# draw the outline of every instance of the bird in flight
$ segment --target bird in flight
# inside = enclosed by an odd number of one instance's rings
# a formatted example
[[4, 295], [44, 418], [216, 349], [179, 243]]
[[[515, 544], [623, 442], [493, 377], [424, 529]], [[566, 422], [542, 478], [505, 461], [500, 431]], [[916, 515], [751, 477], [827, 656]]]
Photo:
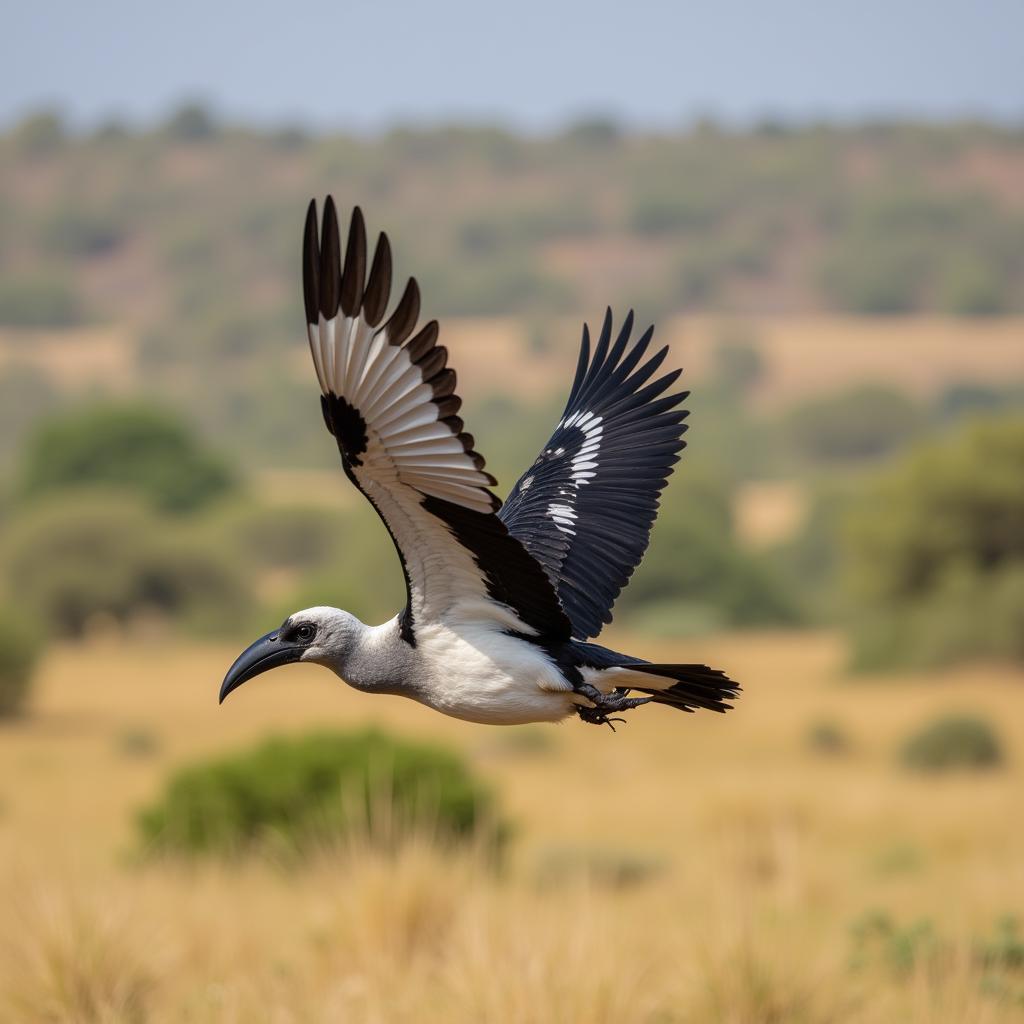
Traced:
[[386, 317], [392, 282], [391, 248], [381, 233], [371, 262], [361, 210], [351, 216], [344, 259], [335, 204], [328, 196], [319, 231], [315, 201], [310, 203], [303, 241], [304, 296], [309, 345], [320, 388], [323, 419], [338, 445], [345, 474], [372, 505], [392, 537], [404, 574], [408, 601], [398, 615], [381, 625], [370, 627], [345, 610], [319, 606], [296, 612], [240, 654], [222, 682], [220, 700], [254, 676], [286, 663], [309, 662], [328, 667], [357, 690], [406, 696], [452, 717], [478, 723], [505, 724], [557, 721], [574, 714], [587, 723], [612, 725], [619, 715], [651, 702], [680, 709], [726, 711], [740, 687], [721, 671], [700, 664], [652, 663], [588, 642], [611, 620], [612, 605], [645, 553], [661, 493], [683, 446], [686, 412], [678, 407], [689, 393], [672, 389], [681, 371], [657, 376], [668, 347], [648, 357], [653, 327], [631, 344], [633, 314], [614, 332], [610, 310], [593, 347], [585, 325], [574, 382], [565, 409], [550, 439], [503, 503], [488, 489], [496, 484], [458, 414], [461, 402], [434, 319], [418, 328], [421, 293], [411, 278], [390, 316]]

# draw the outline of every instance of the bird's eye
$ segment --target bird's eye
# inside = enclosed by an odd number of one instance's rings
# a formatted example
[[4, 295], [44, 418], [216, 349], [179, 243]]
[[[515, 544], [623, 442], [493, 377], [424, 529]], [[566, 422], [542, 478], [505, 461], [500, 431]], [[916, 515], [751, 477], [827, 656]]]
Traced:
[[312, 624], [306, 623], [299, 626], [296, 631], [296, 635], [297, 639], [303, 642], [308, 642], [312, 640], [316, 632], [315, 628]]

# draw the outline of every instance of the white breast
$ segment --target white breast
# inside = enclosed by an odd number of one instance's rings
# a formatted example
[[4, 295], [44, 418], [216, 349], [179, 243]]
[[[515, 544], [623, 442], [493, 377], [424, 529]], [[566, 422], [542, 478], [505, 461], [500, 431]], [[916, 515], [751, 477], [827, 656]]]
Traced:
[[519, 724], [562, 720], [574, 708], [572, 688], [548, 656], [539, 648], [505, 633], [498, 624], [477, 622], [434, 623], [418, 625], [416, 631], [418, 658], [425, 667], [426, 677], [418, 680], [422, 703], [450, 716], [482, 724]]

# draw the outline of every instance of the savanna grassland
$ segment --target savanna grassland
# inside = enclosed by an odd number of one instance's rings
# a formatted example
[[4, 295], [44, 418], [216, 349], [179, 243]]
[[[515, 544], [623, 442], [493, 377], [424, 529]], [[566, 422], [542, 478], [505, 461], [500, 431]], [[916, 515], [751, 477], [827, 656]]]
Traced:
[[[1024, 543], [1024, 134], [1012, 127], [971, 124], [761, 125], [736, 133], [706, 123], [666, 136], [631, 132], [598, 118], [537, 138], [486, 126], [399, 127], [372, 137], [250, 130], [188, 104], [161, 125], [73, 131], [45, 110], [0, 134], [0, 625], [0, 675], [38, 655], [26, 708], [0, 720], [0, 1022], [19, 1024], [303, 1024], [307, 1022], [569, 1024], [1006, 1024], [1024, 1019]], [[391, 235], [399, 278], [415, 272], [458, 374], [465, 420], [506, 492], [555, 424], [576, 358], [581, 321], [635, 306], [692, 388], [690, 446], [665, 496], [649, 555], [618, 603], [608, 645], [659, 660], [705, 661], [730, 671], [745, 691], [727, 717], [646, 707], [616, 734], [581, 724], [500, 730], [460, 724], [397, 698], [363, 697], [314, 668], [290, 668], [253, 682], [218, 709], [217, 685], [241, 646], [297, 608], [332, 602], [377, 623], [401, 606], [401, 575], [385, 531], [344, 480], [320, 415], [302, 329], [297, 253], [305, 202], [328, 191]], [[493, 787], [513, 829], [503, 860], [417, 832], [386, 852], [366, 835], [318, 849], [311, 859], [160, 860], [143, 855], [135, 818], [177, 768], [281, 734], [371, 724], [451, 746]], [[985, 770], [911, 772], [900, 758], [906, 737], [945, 714], [973, 714], [993, 729], [1005, 757]]]
[[[1019, 815], [1024, 743], [1024, 681], [1018, 671], [982, 667], [946, 672], [939, 679], [844, 678], [841, 642], [830, 633], [722, 635], [688, 643], [684, 655], [728, 667], [746, 686], [736, 710], [724, 717], [650, 709], [613, 734], [577, 723], [540, 729], [486, 729], [449, 721], [402, 700], [358, 696], [319, 670], [295, 668], [258, 681], [217, 710], [215, 686], [234, 648], [104, 640], [57, 650], [43, 666], [32, 716], [0, 732], [0, 859], [3, 1019], [22, 1021], [222, 1021], [809, 1022], [1010, 1022], [1021, 1018], [1024, 983], [1020, 961], [991, 953], [1002, 919], [1024, 906], [1024, 819]], [[496, 784], [517, 833], [500, 871], [475, 853], [446, 850], [421, 835], [387, 855], [355, 840], [296, 868], [246, 860], [193, 866], [140, 860], [132, 818], [172, 765], [273, 732], [364, 722], [446, 740]], [[905, 734], [942, 710], [977, 712], [994, 721], [1011, 755], [1005, 768], [985, 773], [921, 776], [900, 769], [896, 754]], [[682, 648], [619, 635], [616, 642], [646, 652], [683, 656]], [[837, 749], [813, 739], [824, 723], [843, 737]]]

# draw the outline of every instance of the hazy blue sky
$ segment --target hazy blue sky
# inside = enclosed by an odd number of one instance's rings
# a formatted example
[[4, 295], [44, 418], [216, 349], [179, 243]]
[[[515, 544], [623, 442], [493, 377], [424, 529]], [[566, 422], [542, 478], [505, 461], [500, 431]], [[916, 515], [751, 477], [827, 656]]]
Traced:
[[88, 123], [111, 113], [144, 120], [160, 116], [184, 96], [202, 97], [226, 114], [262, 121], [298, 118], [318, 125], [372, 127], [397, 119], [495, 116], [522, 127], [547, 128], [580, 113], [603, 111], [640, 123], [673, 124], [704, 110], [726, 118], [901, 115], [984, 115], [1024, 120], [1024, 0], [763, 0], [690, 3], [626, 0], [612, 5], [589, 0], [524, 0], [498, 5], [476, 0], [437, 0], [425, 3], [299, 0], [289, 3], [114, 0], [55, 2], [5, 4], [0, 39], [0, 122], [8, 122], [33, 106], [56, 103], [78, 122]]

